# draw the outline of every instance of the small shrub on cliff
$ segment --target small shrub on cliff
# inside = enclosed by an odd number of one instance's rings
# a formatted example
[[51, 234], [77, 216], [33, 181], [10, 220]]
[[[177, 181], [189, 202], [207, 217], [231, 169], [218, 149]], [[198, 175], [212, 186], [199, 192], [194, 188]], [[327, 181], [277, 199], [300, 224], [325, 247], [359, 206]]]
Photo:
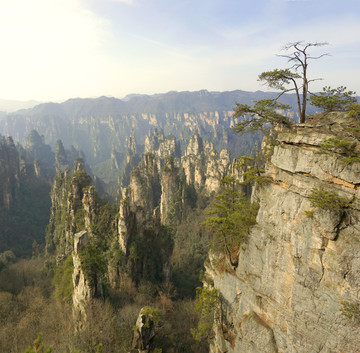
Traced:
[[200, 317], [198, 323], [197, 328], [192, 328], [191, 333], [196, 341], [200, 341], [209, 338], [211, 335], [214, 319], [215, 308], [219, 300], [219, 294], [217, 289], [212, 289], [205, 287], [197, 287], [196, 292], [195, 310]]
[[339, 196], [333, 191], [326, 190], [322, 189], [318, 189], [314, 188], [309, 196], [312, 206], [325, 210], [341, 210], [346, 207], [348, 207], [351, 202]]
[[158, 308], [152, 308], [149, 306], [145, 306], [142, 310], [142, 314], [146, 316], [145, 326], [146, 328], [150, 328], [151, 320], [156, 326], [159, 322], [161, 317], [161, 314]]
[[354, 302], [344, 301], [340, 303], [342, 304], [342, 306], [341, 310], [342, 314], [346, 316], [347, 318], [352, 319], [354, 318], [356, 321], [360, 322], [360, 304]]
[[82, 249], [79, 253], [81, 261], [81, 266], [84, 273], [86, 279], [94, 283], [96, 289], [97, 284], [97, 280], [99, 275], [103, 275], [107, 269], [105, 260], [103, 254], [90, 242], [83, 251]]
[[306, 217], [311, 218], [314, 216], [314, 211], [312, 210], [306, 210], [305, 212], [304, 210]]
[[310, 104], [315, 106], [325, 111], [343, 111], [349, 109], [349, 107], [357, 102], [356, 97], [352, 97], [357, 93], [352, 91], [346, 91], [347, 87], [341, 86], [333, 89], [329, 86], [323, 87], [323, 91], [316, 95], [311, 95], [310, 100]]
[[71, 255], [66, 258], [64, 262], [56, 268], [55, 273], [53, 278], [53, 282], [55, 286], [55, 295], [57, 299], [66, 303], [71, 303], [73, 291], [73, 287], [72, 276], [74, 268], [73, 265], [73, 260]]
[[359, 118], [360, 116], [360, 104], [353, 104], [349, 106], [349, 114], [351, 117], [355, 117]]
[[347, 140], [334, 138], [330, 138], [321, 144], [322, 152], [325, 153], [334, 152], [338, 153], [342, 155], [339, 160], [340, 163], [345, 164], [349, 164], [355, 162], [360, 162], [360, 156], [355, 150], [356, 146], [356, 142], [353, 140]]
[[227, 254], [229, 261], [233, 267], [237, 267], [237, 257], [239, 247], [244, 238], [248, 235], [251, 228], [256, 222], [256, 217], [258, 209], [258, 205], [251, 203], [241, 192], [241, 185], [233, 176], [227, 176], [221, 180], [221, 192], [215, 198], [204, 224], [208, 226], [213, 233], [212, 248], [214, 252], [221, 252]]

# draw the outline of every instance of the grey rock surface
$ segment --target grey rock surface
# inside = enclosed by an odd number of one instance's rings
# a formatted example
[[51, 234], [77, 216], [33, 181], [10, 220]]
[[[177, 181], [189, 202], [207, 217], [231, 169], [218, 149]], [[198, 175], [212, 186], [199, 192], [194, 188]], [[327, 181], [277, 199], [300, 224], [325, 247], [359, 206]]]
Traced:
[[[217, 310], [214, 325], [214, 337], [210, 351], [214, 353], [222, 352], [261, 353], [267, 352], [290, 353], [307, 353], [311, 352], [326, 353], [360, 353], [360, 319], [354, 315], [351, 319], [343, 314], [344, 302], [360, 305], [360, 164], [356, 162], [347, 165], [341, 162], [342, 155], [336, 152], [323, 153], [320, 144], [330, 138], [351, 138], [344, 126], [355, 126], [360, 124], [343, 113], [333, 113], [318, 116], [309, 123], [296, 126], [293, 130], [279, 132], [279, 145], [275, 146], [271, 159], [267, 162], [265, 176], [268, 182], [256, 186], [251, 197], [260, 204], [256, 225], [239, 251], [239, 265], [235, 271], [229, 267], [220, 272], [211, 260], [207, 267], [207, 273], [213, 278], [215, 288], [219, 289], [221, 306]], [[314, 188], [333, 191], [340, 197], [353, 202], [339, 210], [326, 210], [315, 207], [308, 198]]]

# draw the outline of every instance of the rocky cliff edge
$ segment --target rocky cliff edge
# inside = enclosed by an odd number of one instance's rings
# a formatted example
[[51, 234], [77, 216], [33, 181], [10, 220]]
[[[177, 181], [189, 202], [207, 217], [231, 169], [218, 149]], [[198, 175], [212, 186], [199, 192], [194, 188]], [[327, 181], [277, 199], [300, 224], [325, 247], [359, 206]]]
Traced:
[[[267, 182], [257, 185], [251, 197], [260, 204], [256, 225], [239, 251], [239, 264], [236, 270], [221, 270], [211, 263], [207, 267], [207, 273], [214, 279], [214, 285], [219, 291], [221, 306], [217, 309], [214, 326], [214, 336], [210, 352], [283, 353], [331, 353], [360, 353], [360, 164], [356, 157], [360, 153], [359, 132], [360, 119], [341, 112], [318, 115], [312, 118], [309, 123], [296, 125], [293, 129], [279, 132], [276, 145], [266, 167], [265, 177]], [[325, 192], [335, 197], [333, 208], [323, 202]], [[319, 198], [313, 196], [318, 192]]]

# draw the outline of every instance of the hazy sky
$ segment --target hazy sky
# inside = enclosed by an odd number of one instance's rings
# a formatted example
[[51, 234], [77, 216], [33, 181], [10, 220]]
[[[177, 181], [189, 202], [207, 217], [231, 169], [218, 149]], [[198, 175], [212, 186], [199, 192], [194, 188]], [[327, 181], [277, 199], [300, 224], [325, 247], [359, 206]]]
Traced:
[[285, 43], [301, 40], [313, 42], [326, 40], [330, 45], [314, 51], [314, 54], [328, 52], [332, 54], [310, 65], [309, 76], [326, 78], [318, 86], [330, 85], [335, 87], [344, 85], [360, 94], [360, 0], [354, 0], [18, 0], [0, 0], [0, 98], [24, 100], [62, 100], [73, 97], [94, 97], [104, 95], [122, 97], [130, 93], [158, 93], [173, 90], [258, 90], [265, 89], [256, 79], [260, 72], [287, 65], [285, 60], [275, 56]]

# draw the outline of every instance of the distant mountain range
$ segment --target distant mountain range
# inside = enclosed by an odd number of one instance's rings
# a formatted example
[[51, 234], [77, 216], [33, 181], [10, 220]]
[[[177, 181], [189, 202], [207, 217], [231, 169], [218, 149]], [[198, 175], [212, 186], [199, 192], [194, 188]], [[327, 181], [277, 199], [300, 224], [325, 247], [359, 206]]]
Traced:
[[[227, 147], [234, 156], [249, 153], [252, 149], [255, 137], [247, 136], [239, 138], [231, 129], [234, 125], [232, 117], [236, 102], [250, 104], [259, 99], [276, 97], [277, 93], [261, 92], [250, 92], [238, 90], [225, 92], [210, 92], [206, 90], [193, 92], [176, 92], [172, 91], [164, 94], [146, 95], [130, 95], [122, 99], [107, 97], [81, 99], [79, 98], [70, 99], [62, 103], [42, 103], [28, 109], [20, 110], [0, 116], [0, 134], [7, 136], [12, 136], [15, 141], [24, 143], [31, 130], [35, 130], [44, 137], [44, 141], [54, 149], [57, 140], [61, 139], [66, 149], [72, 145], [77, 150], [83, 152], [88, 162], [97, 174], [102, 176], [103, 171], [113, 164], [112, 159], [114, 155], [118, 156], [117, 165], [125, 158], [129, 136], [133, 131], [140, 153], [143, 148], [146, 136], [150, 136], [155, 129], [163, 130], [165, 135], [173, 134], [181, 145], [185, 145], [194, 133], [199, 133], [203, 138], [212, 142], [218, 151]], [[294, 94], [282, 96], [282, 102], [296, 107], [296, 98]], [[295, 110], [290, 114], [295, 117]], [[309, 112], [314, 111], [309, 106]], [[114, 171], [113, 175], [119, 172]]]
[[[171, 112], [175, 111], [181, 113], [197, 113], [207, 111], [218, 111], [231, 109], [235, 106], [235, 102], [250, 104], [256, 100], [264, 98], [274, 98], [278, 93], [258, 91], [252, 92], [239, 90], [220, 92], [210, 92], [206, 90], [192, 92], [188, 91], [181, 92], [171, 91], [167, 93], [150, 95], [138, 94], [131, 94], [122, 99], [112, 97], [86, 98], [76, 98], [70, 99], [62, 103], [44, 103], [40, 104], [36, 101], [22, 102], [0, 100], [0, 111], [3, 102], [12, 108], [6, 110], [10, 113], [14, 113], [17, 110], [16, 115], [38, 116], [45, 114], [65, 114], [74, 117], [74, 115], [90, 115], [94, 116], [110, 114], [115, 114], [158, 113]], [[295, 105], [295, 94], [283, 95], [282, 102]], [[16, 103], [20, 108], [16, 110]]]
[[0, 99], [0, 112], [6, 113], [10, 113], [21, 109], [28, 109], [33, 107], [41, 103], [41, 102], [33, 100], [26, 101], [8, 100], [4, 99]]

